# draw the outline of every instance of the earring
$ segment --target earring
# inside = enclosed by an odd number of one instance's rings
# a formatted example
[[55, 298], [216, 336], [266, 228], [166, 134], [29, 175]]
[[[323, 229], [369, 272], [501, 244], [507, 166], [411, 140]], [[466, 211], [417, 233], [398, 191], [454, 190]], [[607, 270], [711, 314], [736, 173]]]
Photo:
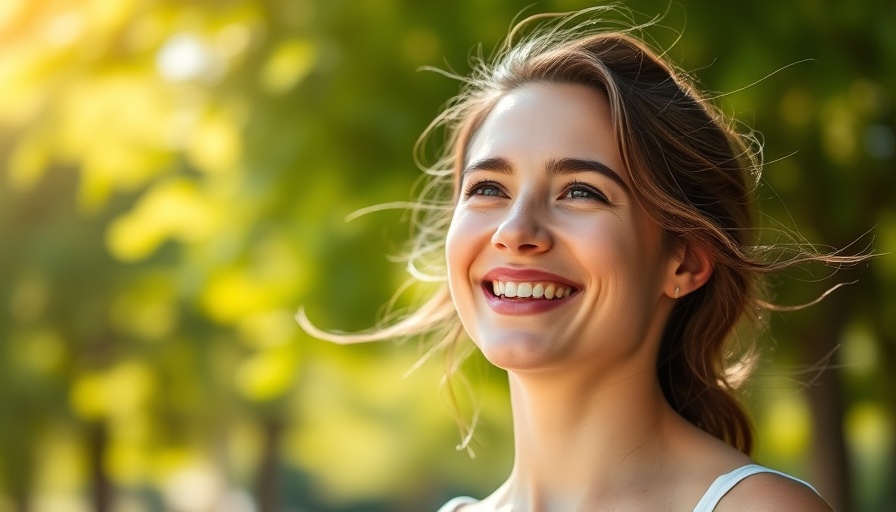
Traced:
[[674, 297], [675, 299], [679, 298], [680, 288], [679, 286], [676, 286], [674, 290]]

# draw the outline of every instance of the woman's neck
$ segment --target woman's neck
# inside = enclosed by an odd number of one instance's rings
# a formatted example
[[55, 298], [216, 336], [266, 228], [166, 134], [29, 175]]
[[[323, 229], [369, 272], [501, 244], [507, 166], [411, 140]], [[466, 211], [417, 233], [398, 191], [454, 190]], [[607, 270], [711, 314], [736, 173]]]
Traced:
[[671, 410], [664, 398], [651, 365], [644, 365], [645, 370], [626, 369], [602, 372], [583, 367], [578, 370], [568, 368], [552, 374], [509, 373], [513, 408], [516, 457], [511, 477], [502, 489], [506, 500], [515, 504], [514, 510], [578, 510], [582, 505], [647, 491], [668, 456], [668, 434], [681, 418]]

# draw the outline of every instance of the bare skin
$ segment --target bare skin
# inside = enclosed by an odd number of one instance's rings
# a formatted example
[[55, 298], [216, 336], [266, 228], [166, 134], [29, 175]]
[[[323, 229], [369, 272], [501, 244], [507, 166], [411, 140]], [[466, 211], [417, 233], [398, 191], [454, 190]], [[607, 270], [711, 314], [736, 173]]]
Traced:
[[[464, 512], [692, 510], [715, 477], [751, 462], [748, 457], [687, 422], [666, 403], [655, 370], [661, 334], [676, 299], [701, 287], [712, 274], [712, 265], [698, 248], [663, 252], [661, 231], [637, 203], [616, 146], [607, 100], [600, 92], [580, 85], [530, 84], [508, 93], [497, 105], [469, 144], [467, 168], [462, 178], [462, 191], [448, 237], [449, 286], [464, 327], [488, 359], [508, 371], [513, 408], [516, 462], [507, 481], [485, 500], [459, 508]], [[780, 476], [764, 474], [748, 478], [727, 495], [715, 510], [829, 511], [827, 505], [806, 487]], [[537, 298], [533, 288], [569, 289], [562, 299]], [[498, 284], [513, 283], [514, 297], [497, 294]]]

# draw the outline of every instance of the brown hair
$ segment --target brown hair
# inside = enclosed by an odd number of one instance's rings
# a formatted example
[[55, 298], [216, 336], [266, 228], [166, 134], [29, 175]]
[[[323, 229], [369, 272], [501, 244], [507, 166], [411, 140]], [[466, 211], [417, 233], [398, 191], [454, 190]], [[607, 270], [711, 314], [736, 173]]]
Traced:
[[[420, 262], [442, 253], [468, 143], [497, 101], [505, 94], [529, 82], [582, 83], [607, 95], [619, 150], [640, 205], [663, 228], [665, 249], [670, 251], [695, 246], [702, 248], [713, 263], [713, 275], [703, 287], [677, 301], [663, 335], [656, 371], [667, 401], [688, 421], [749, 455], [753, 446], [753, 433], [748, 417], [734, 396], [735, 389], [747, 378], [756, 360], [755, 336], [735, 341], [734, 330], [743, 317], [759, 320], [758, 310], [776, 308], [763, 300], [763, 276], [810, 260], [835, 265], [857, 262], [864, 257], [820, 253], [791, 233], [790, 244], [759, 246], [753, 195], [762, 172], [761, 146], [751, 132], [739, 133], [735, 123], [696, 90], [690, 78], [632, 34], [632, 29], [604, 33], [593, 28], [593, 15], [611, 10], [604, 6], [565, 15], [532, 16], [516, 25], [491, 64], [480, 59], [470, 77], [458, 77], [466, 86], [424, 133], [416, 148], [422, 153], [429, 135], [442, 128], [449, 138], [443, 157], [426, 171], [430, 178], [413, 210], [418, 231], [412, 243], [407, 266], [413, 276], [428, 280], [443, 279], [443, 271], [428, 272]], [[435, 347], [455, 351], [464, 335], [445, 284], [431, 299], [413, 313], [379, 330], [356, 335], [335, 335], [317, 330], [300, 311], [299, 319], [306, 330], [319, 337], [338, 342], [369, 341], [437, 332], [441, 339]], [[535, 31], [514, 44], [517, 33], [534, 25]], [[454, 371], [462, 357], [448, 357], [449, 373]]]

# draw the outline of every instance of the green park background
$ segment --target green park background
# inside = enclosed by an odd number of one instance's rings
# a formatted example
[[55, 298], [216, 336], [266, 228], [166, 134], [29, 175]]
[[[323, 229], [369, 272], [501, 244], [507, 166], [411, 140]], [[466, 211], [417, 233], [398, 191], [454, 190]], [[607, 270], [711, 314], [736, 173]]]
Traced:
[[[415, 140], [460, 84], [422, 66], [467, 72], [479, 45], [489, 55], [518, 14], [568, 10], [593, 5], [586, 1], [238, 0], [3, 0], [0, 4], [0, 511], [71, 512], [432, 511], [454, 494], [483, 496], [501, 482], [511, 464], [508, 395], [502, 375], [474, 356], [465, 368], [468, 383], [458, 387], [463, 420], [480, 411], [471, 454], [457, 448], [460, 438], [437, 355], [407, 374], [427, 348], [425, 340], [344, 347], [309, 338], [292, 319], [300, 306], [322, 328], [354, 331], [372, 327], [408, 275], [391, 257], [402, 253], [409, 229], [407, 211], [381, 211], [347, 222], [348, 214], [368, 206], [411, 199], [419, 175], [411, 152]], [[776, 301], [789, 305], [809, 302], [837, 283], [848, 283], [811, 308], [769, 316], [763, 363], [745, 396], [759, 435], [758, 461], [809, 479], [841, 511], [887, 511], [896, 503], [896, 101], [896, 1], [787, 1], [645, 0], [626, 2], [640, 22], [667, 13], [647, 34], [716, 96], [723, 110], [760, 132], [765, 143], [764, 226], [796, 228], [810, 241], [856, 253], [871, 245], [880, 256], [851, 269], [807, 268], [776, 279]], [[396, 300], [399, 309], [413, 303], [427, 289], [416, 286]]]

